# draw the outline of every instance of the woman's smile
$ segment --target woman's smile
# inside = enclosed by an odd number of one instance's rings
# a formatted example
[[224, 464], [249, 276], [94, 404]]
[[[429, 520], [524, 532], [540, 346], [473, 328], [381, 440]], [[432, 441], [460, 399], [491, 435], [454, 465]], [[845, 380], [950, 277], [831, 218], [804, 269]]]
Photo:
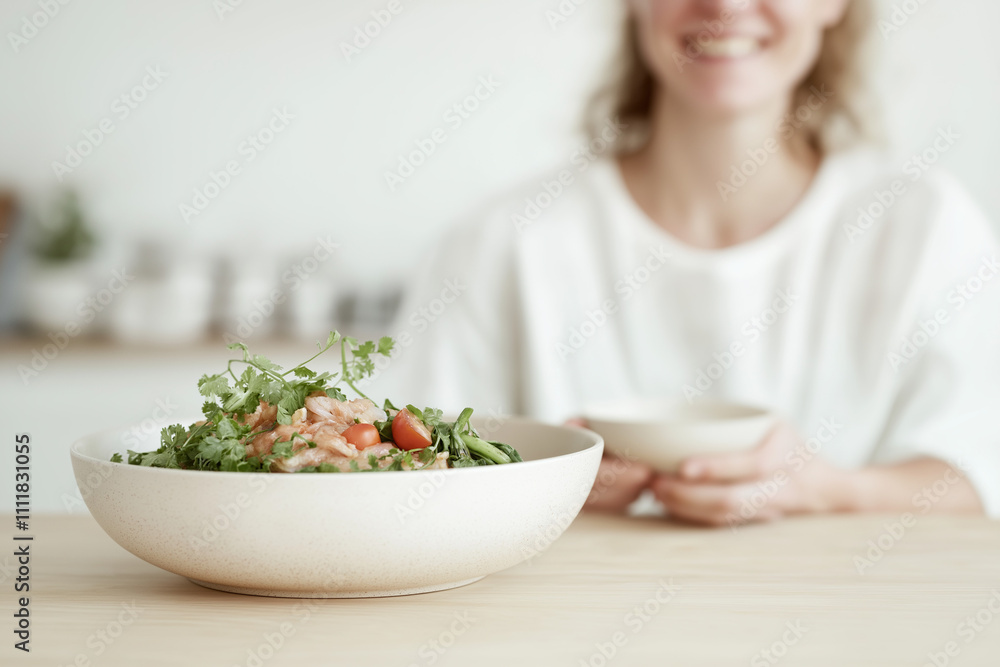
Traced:
[[688, 45], [687, 53], [695, 54], [693, 59], [700, 62], [726, 62], [745, 59], [757, 55], [766, 48], [765, 40], [753, 36], [734, 34], [713, 36], [707, 39], [702, 34], [685, 38]]

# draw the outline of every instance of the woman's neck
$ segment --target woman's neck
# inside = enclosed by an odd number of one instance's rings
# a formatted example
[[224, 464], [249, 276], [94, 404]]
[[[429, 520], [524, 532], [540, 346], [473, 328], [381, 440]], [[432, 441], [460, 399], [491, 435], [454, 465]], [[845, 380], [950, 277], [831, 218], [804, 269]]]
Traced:
[[654, 105], [649, 142], [640, 150], [621, 159], [623, 177], [637, 203], [656, 223], [681, 240], [697, 247], [720, 248], [747, 241], [765, 232], [789, 213], [808, 187], [818, 167], [819, 158], [799, 131], [789, 137], [788, 126], [782, 126], [782, 119], [788, 108], [785, 101], [736, 118], [707, 117], [661, 96]]

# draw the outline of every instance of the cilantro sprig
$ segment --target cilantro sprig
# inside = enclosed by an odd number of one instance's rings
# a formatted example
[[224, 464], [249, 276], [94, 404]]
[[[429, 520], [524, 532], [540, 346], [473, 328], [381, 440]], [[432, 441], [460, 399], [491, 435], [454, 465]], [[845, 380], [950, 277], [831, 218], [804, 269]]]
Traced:
[[[161, 430], [161, 445], [156, 451], [141, 453], [128, 450], [128, 463], [154, 467], [245, 472], [268, 471], [273, 461], [291, 456], [298, 441], [310, 446], [316, 445], [296, 433], [288, 441], [276, 442], [267, 456], [246, 457], [246, 443], [265, 431], [254, 431], [245, 417], [254, 413], [263, 401], [276, 407], [278, 424], [291, 425], [293, 414], [304, 406], [306, 397], [318, 391], [336, 400], [348, 400], [339, 385], [344, 384], [360, 396], [367, 398], [355, 384], [375, 371], [374, 355], [390, 356], [394, 343], [390, 337], [359, 343], [356, 338], [344, 337], [335, 331], [330, 333], [325, 343], [318, 344], [318, 352], [305, 361], [287, 370], [262, 355], [252, 354], [244, 343], [232, 343], [227, 348], [241, 351], [241, 357], [229, 360], [224, 372], [211, 375], [203, 375], [198, 382], [199, 393], [206, 399], [202, 407], [204, 421], [185, 427], [178, 423]], [[318, 373], [305, 366], [338, 344], [340, 348], [340, 371]]]

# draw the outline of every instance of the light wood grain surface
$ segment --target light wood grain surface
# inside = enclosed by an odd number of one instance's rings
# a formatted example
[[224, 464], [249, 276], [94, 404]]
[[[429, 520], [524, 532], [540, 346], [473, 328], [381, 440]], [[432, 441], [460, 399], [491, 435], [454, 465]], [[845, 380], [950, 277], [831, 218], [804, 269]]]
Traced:
[[[349, 600], [298, 600], [248, 597], [207, 590], [143, 562], [117, 546], [88, 516], [33, 517], [30, 656], [13, 649], [11, 612], [5, 610], [0, 664], [150, 666], [431, 665], [568, 665], [751, 665], [872, 666], [908, 665], [1000, 666], [1000, 524], [982, 519], [923, 516], [901, 533], [885, 528], [899, 517], [831, 517], [799, 519], [734, 531], [693, 528], [658, 520], [582, 515], [550, 549], [523, 564], [460, 589], [407, 597]], [[0, 559], [4, 610], [14, 608], [12, 558]], [[886, 549], [868, 566], [855, 559], [879, 555], [879, 541]]]

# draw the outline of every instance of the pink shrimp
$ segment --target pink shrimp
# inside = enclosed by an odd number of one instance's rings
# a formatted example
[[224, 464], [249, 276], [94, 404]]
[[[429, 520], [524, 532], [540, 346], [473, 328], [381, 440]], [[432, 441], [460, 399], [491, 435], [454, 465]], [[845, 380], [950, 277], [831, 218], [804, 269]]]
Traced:
[[[270, 454], [275, 443], [281, 441], [287, 441], [291, 439], [294, 433], [298, 431], [298, 427], [291, 425], [279, 425], [271, 430], [260, 434], [253, 438], [246, 446], [246, 452], [248, 457], [253, 456], [262, 456]], [[306, 443], [302, 440], [302, 447]], [[293, 443], [293, 447], [299, 443]]]
[[[273, 468], [278, 471], [293, 472], [306, 467], [329, 463], [345, 471], [351, 470], [354, 464], [360, 469], [370, 469], [370, 456], [375, 455], [379, 467], [389, 465], [388, 453], [395, 446], [391, 443], [382, 443], [371, 446], [360, 452], [341, 435], [348, 427], [356, 423], [372, 423], [387, 417], [370, 399], [357, 399], [350, 401], [338, 401], [316, 391], [306, 398], [304, 406], [291, 415], [291, 424], [276, 425], [277, 409], [263, 402], [254, 413], [246, 417], [244, 423], [253, 425], [254, 430], [271, 429], [257, 435], [246, 445], [248, 456], [264, 456], [271, 453], [276, 442], [292, 442], [292, 456], [273, 462]], [[417, 468], [447, 468], [447, 455], [438, 455], [435, 461], [426, 466], [418, 465]], [[309, 442], [315, 443], [315, 447], [310, 447]]]
[[333, 399], [320, 392], [316, 392], [305, 399], [305, 407], [307, 411], [309, 421], [316, 422], [322, 421], [333, 424], [337, 427], [337, 432], [341, 433], [354, 423], [373, 423], [377, 421], [386, 419], [386, 414], [369, 399], [357, 399], [345, 402]]
[[261, 401], [254, 413], [243, 416], [242, 423], [250, 425], [252, 430], [256, 431], [268, 429], [276, 420], [277, 416], [277, 407]]
[[332, 464], [344, 472], [350, 471], [352, 462], [361, 470], [370, 469], [369, 454], [375, 454], [377, 458], [385, 455], [393, 447], [389, 442], [369, 447], [360, 453], [355, 450], [353, 455], [347, 456], [337, 453], [334, 449], [320, 447], [300, 449], [291, 457], [274, 462], [274, 469], [281, 472], [295, 472], [305, 467], [312, 466], [317, 466], [323, 463]]
[[316, 444], [318, 448], [332, 451], [343, 456], [352, 457], [357, 456], [357, 449], [352, 445], [340, 434], [336, 425], [324, 422], [306, 425], [300, 433]]

